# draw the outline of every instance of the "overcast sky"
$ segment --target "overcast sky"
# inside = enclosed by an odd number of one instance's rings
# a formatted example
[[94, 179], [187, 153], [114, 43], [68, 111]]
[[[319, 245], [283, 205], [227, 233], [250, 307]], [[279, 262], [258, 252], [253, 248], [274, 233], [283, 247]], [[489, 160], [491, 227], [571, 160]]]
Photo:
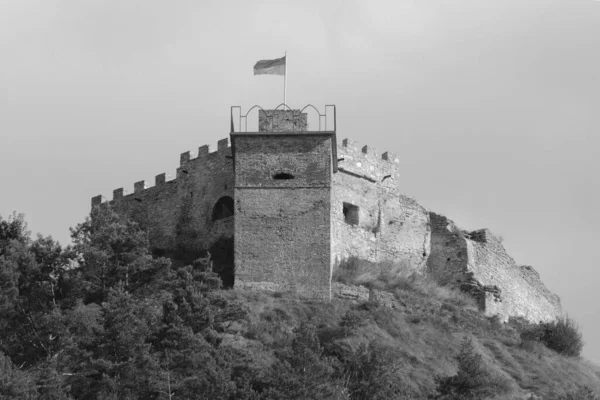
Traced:
[[600, 2], [589, 0], [386, 0], [281, 1], [29, 0], [0, 0], [0, 214], [5, 218], [14, 210], [25, 213], [30, 229], [69, 243], [69, 228], [84, 220], [90, 208], [90, 198], [99, 193], [111, 198], [113, 188], [133, 189], [133, 183], [165, 172], [174, 174], [181, 153], [229, 136], [229, 106], [240, 105], [246, 110], [255, 104], [271, 109], [283, 100], [283, 78], [278, 76], [253, 76], [252, 67], [257, 60], [277, 58], [288, 52], [288, 102], [292, 107], [337, 105], [337, 139], [349, 138], [400, 155], [405, 173], [398, 182], [405, 194], [416, 198], [426, 208], [446, 215], [466, 230], [486, 227], [504, 238], [504, 245], [519, 264], [533, 265], [549, 288], [561, 297], [563, 308], [581, 324], [586, 344], [583, 355], [600, 364], [600, 313], [598, 305], [600, 222], [599, 151], [600, 103]]

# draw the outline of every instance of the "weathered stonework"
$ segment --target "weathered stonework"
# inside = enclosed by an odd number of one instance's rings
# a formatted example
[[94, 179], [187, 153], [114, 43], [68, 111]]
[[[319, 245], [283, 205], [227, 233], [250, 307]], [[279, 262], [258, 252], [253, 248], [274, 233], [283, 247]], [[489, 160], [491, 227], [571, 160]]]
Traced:
[[[380, 153], [366, 146], [357, 146], [352, 140], [344, 139], [338, 147], [338, 173], [333, 176], [333, 196], [332, 201], [334, 257], [337, 263], [352, 256], [375, 262], [382, 261], [408, 261], [414, 270], [423, 270], [430, 251], [430, 240], [429, 217], [427, 211], [416, 202], [400, 193], [401, 176], [398, 157], [390, 153]], [[344, 213], [344, 203], [358, 207], [358, 224], [349, 224]]]
[[[212, 214], [216, 203], [222, 198], [233, 198], [233, 166], [228, 139], [219, 141], [217, 150], [211, 152], [208, 146], [199, 147], [196, 158], [190, 158], [190, 152], [181, 153], [180, 165], [176, 173], [176, 178], [167, 179], [165, 174], [156, 175], [154, 186], [150, 187], [143, 181], [135, 183], [133, 193], [125, 194], [122, 187], [113, 191], [113, 201], [107, 202], [118, 213], [130, 216], [148, 231], [152, 254], [173, 258], [176, 262], [189, 263], [210, 250], [216, 270], [233, 271], [233, 214], [213, 221]], [[227, 286], [233, 283], [231, 273], [224, 272], [223, 277]]]
[[259, 131], [264, 132], [298, 132], [307, 131], [307, 114], [303, 113], [299, 110], [261, 110], [259, 112]]
[[92, 207], [109, 204], [114, 210], [139, 222], [148, 232], [153, 255], [169, 257], [179, 263], [188, 263], [210, 251], [215, 271], [219, 272], [226, 286], [271, 291], [293, 291], [308, 298], [328, 300], [333, 296], [376, 301], [391, 307], [399, 307], [397, 300], [389, 293], [332, 284], [331, 279], [334, 268], [348, 258], [355, 257], [373, 262], [395, 262], [407, 265], [413, 272], [433, 274], [442, 284], [455, 285], [474, 296], [487, 314], [498, 314], [504, 319], [511, 315], [524, 317], [533, 321], [553, 319], [560, 314], [560, 299], [545, 288], [538, 275], [531, 267], [517, 266], [498, 240], [488, 231], [460, 232], [448, 218], [427, 211], [416, 202], [401, 193], [402, 181], [399, 156], [389, 152], [382, 153], [348, 139], [338, 142], [335, 131], [307, 132], [307, 116], [299, 110], [259, 110], [259, 132], [231, 132], [231, 148], [228, 139], [219, 140], [216, 151], [210, 152], [208, 146], [200, 147], [197, 156], [192, 158], [189, 152], [181, 154], [176, 176], [172, 179], [163, 174], [156, 176], [155, 185], [150, 187], [143, 181], [135, 182], [133, 194], [126, 194], [122, 188], [113, 191], [113, 200], [106, 202], [102, 196], [92, 198]]
[[560, 299], [548, 290], [532, 267], [517, 266], [515, 262], [506, 252], [499, 240], [488, 230], [480, 230], [469, 233], [461, 231], [446, 217], [431, 212], [432, 237], [431, 242], [432, 253], [427, 262], [427, 270], [442, 283], [456, 285], [471, 293], [479, 300], [481, 309], [488, 315], [499, 315], [502, 320], [507, 320], [509, 316], [521, 316], [533, 322], [554, 320], [561, 312]]
[[292, 290], [308, 297], [330, 299], [331, 240], [331, 216], [332, 134], [305, 136], [301, 134], [280, 134], [250, 133], [232, 135], [235, 151], [235, 236], [236, 286], [250, 288], [263, 286], [267, 283], [275, 283], [275, 290]]
[[402, 309], [406, 306], [391, 292], [367, 288], [363, 286], [356, 286], [346, 285], [338, 282], [332, 283], [332, 291], [333, 297], [341, 299], [359, 302], [369, 301], [378, 303], [386, 307], [396, 309]]

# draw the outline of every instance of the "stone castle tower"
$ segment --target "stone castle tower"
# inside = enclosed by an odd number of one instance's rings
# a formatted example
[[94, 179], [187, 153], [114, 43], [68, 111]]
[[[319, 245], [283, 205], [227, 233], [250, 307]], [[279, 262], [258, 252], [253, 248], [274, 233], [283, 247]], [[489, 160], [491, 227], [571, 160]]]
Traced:
[[[331, 257], [331, 213], [332, 177], [337, 161], [335, 154], [336, 139], [335, 132], [306, 132], [306, 115], [289, 111], [260, 112], [259, 132], [235, 133], [231, 135], [234, 161], [235, 203], [234, 232], [234, 250], [236, 285], [277, 290], [293, 290], [312, 297], [329, 299], [330, 293]], [[272, 123], [267, 123], [267, 119], [272, 119]]]
[[382, 261], [401, 262], [418, 272], [429, 272], [451, 284], [466, 288], [479, 299], [482, 309], [501, 316], [520, 315], [533, 320], [552, 319], [560, 312], [559, 298], [548, 291], [531, 267], [518, 267], [497, 241], [491, 241], [489, 231], [476, 231], [470, 235], [454, 235], [452, 221], [427, 211], [413, 200], [400, 193], [402, 174], [399, 157], [389, 152], [380, 153], [368, 146], [360, 146], [348, 139], [337, 141], [334, 105], [321, 114], [317, 110], [319, 130], [308, 130], [306, 110], [315, 108], [307, 105], [303, 110], [279, 109], [258, 111], [258, 130], [249, 132], [241, 127], [247, 123], [248, 113], [240, 117], [236, 129], [232, 116], [230, 139], [219, 140], [216, 152], [203, 145], [193, 159], [188, 152], [182, 154], [175, 179], [167, 179], [165, 174], [156, 175], [154, 187], [148, 187], [144, 181], [135, 183], [133, 193], [126, 195], [122, 188], [113, 191], [113, 201], [107, 202], [99, 195], [92, 199], [92, 206], [108, 205], [117, 212], [136, 220], [148, 233], [153, 255], [170, 257], [174, 263], [186, 264], [210, 251], [215, 271], [222, 277], [225, 286], [274, 291], [292, 291], [309, 298], [327, 300], [332, 297], [331, 273], [341, 261], [353, 257], [375, 262]]

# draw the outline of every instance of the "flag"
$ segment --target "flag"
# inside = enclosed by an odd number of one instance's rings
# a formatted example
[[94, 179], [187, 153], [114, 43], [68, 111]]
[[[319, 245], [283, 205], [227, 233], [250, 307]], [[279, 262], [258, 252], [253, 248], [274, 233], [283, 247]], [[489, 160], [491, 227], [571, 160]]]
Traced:
[[257, 62], [254, 66], [254, 75], [266, 74], [277, 75], [285, 75], [286, 71], [286, 57], [284, 57], [272, 60], [261, 60]]

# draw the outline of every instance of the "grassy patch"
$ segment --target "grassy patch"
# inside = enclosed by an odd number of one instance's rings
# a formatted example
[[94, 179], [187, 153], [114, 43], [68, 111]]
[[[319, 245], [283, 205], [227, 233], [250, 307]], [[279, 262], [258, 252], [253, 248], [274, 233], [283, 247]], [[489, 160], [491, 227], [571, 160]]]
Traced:
[[[591, 399], [588, 394], [600, 393], [599, 368], [577, 357], [567, 357], [547, 348], [534, 332], [540, 326], [521, 319], [511, 319], [508, 324], [483, 316], [470, 298], [462, 293], [439, 285], [425, 277], [408, 273], [404, 269], [391, 265], [380, 266], [377, 274], [364, 272], [365, 264], [359, 263], [337, 272], [336, 279], [347, 284], [361, 284], [379, 290], [390, 290], [406, 306], [398, 310], [384, 307], [374, 302], [359, 303], [337, 299], [327, 303], [310, 303], [285, 293], [269, 294], [238, 291], [224, 291], [224, 295], [238, 300], [247, 309], [247, 317], [235, 328], [248, 339], [248, 351], [255, 362], [262, 367], [277, 360], [294, 345], [298, 327], [303, 323], [315, 325], [322, 358], [331, 361], [331, 376], [339, 378], [340, 393], [346, 393], [349, 397], [339, 397], [349, 400], [373, 390], [389, 398], [424, 399], [442, 395], [440, 391], [440, 378], [456, 385], [470, 377], [458, 371], [466, 368], [457, 357], [465, 351], [461, 344], [466, 334], [472, 339], [473, 355], [480, 355], [480, 362], [475, 361], [484, 372], [476, 376], [474, 393], [486, 393], [484, 398], [499, 399], [526, 398], [530, 393], [540, 399]], [[365, 377], [365, 386], [353, 385], [346, 379], [351, 372]], [[449, 389], [443, 395], [447, 398], [469, 398], [463, 393], [456, 393]], [[378, 375], [368, 373], [365, 366], [373, 365], [386, 380], [377, 380]], [[382, 382], [394, 382], [394, 387], [386, 387]]]

